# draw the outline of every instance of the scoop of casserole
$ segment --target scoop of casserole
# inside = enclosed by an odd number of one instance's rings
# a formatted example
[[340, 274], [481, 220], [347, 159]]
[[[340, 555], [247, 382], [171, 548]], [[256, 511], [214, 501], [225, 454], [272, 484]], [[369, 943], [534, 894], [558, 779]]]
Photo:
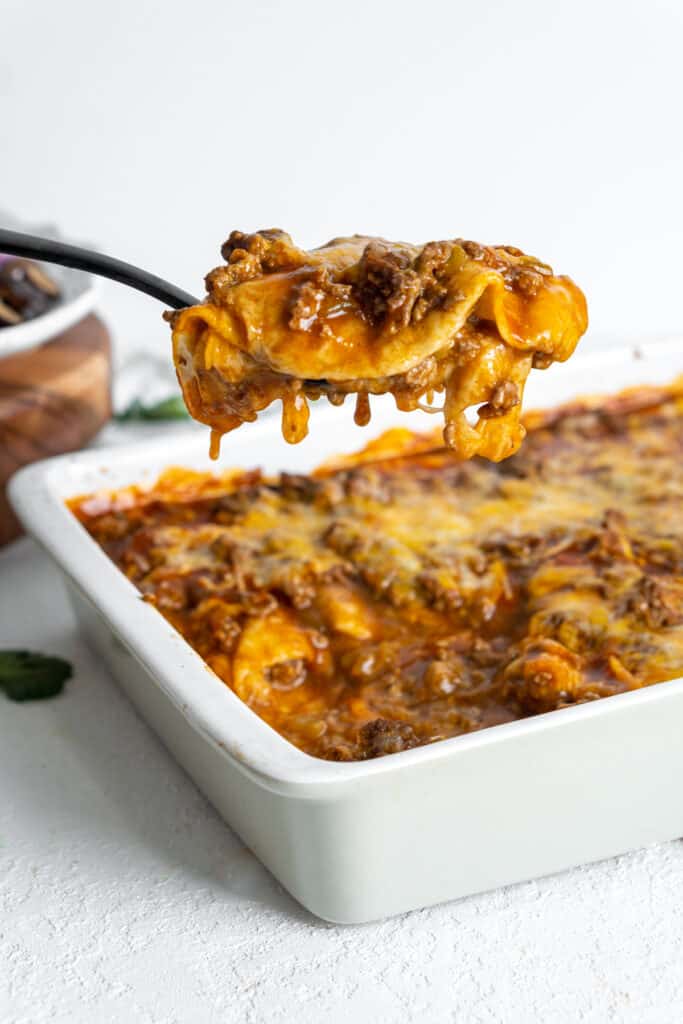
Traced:
[[[399, 409], [425, 408], [445, 415], [444, 443], [466, 459], [479, 454], [497, 462], [517, 450], [525, 434], [520, 418], [524, 385], [532, 367], [542, 368], [570, 357], [588, 323], [583, 292], [566, 276], [556, 276], [548, 266], [510, 246], [491, 247], [460, 239], [413, 245], [358, 235], [336, 239], [313, 251], [303, 251], [281, 230], [269, 230], [249, 235], [234, 230], [221, 251], [226, 262], [206, 275], [207, 301], [168, 315], [173, 327], [174, 362], [190, 414], [212, 427], [212, 453], [217, 456], [221, 435], [250, 420], [277, 398], [282, 400], [284, 438], [294, 444], [308, 434], [308, 400], [323, 396], [340, 405], [348, 394], [356, 394], [355, 421], [362, 426], [370, 420], [369, 395], [392, 393]], [[476, 424], [469, 423], [465, 411], [478, 405]], [[442, 406], [433, 407], [434, 393], [443, 393]]]

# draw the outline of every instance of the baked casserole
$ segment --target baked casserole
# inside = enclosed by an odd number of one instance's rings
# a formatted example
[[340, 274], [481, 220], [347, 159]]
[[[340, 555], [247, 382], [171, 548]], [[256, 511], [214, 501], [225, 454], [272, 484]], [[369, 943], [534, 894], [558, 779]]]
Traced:
[[641, 388], [525, 416], [528, 436], [520, 452], [500, 463], [434, 448], [440, 437], [392, 429], [357, 454], [308, 474], [264, 478], [258, 470], [215, 475], [171, 469], [149, 488], [137, 487], [70, 500], [70, 507], [98, 544], [228, 686], [263, 719], [297, 747], [317, 757], [336, 760], [372, 758], [517, 719], [616, 694], [680, 676], [683, 667], [683, 380], [667, 388]]

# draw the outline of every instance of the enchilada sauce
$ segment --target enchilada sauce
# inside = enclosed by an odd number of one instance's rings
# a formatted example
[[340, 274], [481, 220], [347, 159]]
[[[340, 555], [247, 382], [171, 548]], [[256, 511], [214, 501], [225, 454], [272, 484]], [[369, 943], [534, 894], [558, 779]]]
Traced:
[[355, 760], [384, 755], [511, 720], [604, 697], [676, 677], [683, 671], [683, 387], [640, 389], [527, 417], [528, 437], [521, 452], [499, 464], [432, 450], [436, 439], [394, 429], [360, 453], [308, 475], [264, 479], [257, 471], [215, 477], [172, 468], [150, 489], [134, 488], [75, 499], [69, 504], [84, 526], [145, 597], [187, 640], [215, 674], [272, 727], [305, 752], [328, 759]]

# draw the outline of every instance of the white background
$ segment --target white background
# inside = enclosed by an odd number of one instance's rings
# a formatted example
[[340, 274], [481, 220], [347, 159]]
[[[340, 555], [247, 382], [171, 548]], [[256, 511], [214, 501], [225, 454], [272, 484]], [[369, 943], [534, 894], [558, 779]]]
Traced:
[[[0, 0], [0, 206], [29, 221], [55, 221], [67, 237], [88, 241], [197, 291], [230, 229], [280, 226], [306, 246], [353, 230], [412, 240], [457, 236], [519, 245], [575, 277], [589, 295], [593, 338], [679, 329], [683, 207], [683, 7], [680, 3], [484, 2], [343, 3], [117, 2]], [[342, 1021], [586, 1022], [627, 1021], [663, 1024], [680, 1020], [683, 862], [681, 843], [376, 925], [346, 929], [321, 925], [297, 908], [232, 836], [136, 717], [83, 647], [47, 563], [25, 541], [0, 555], [0, 645], [40, 645], [73, 658], [78, 674], [60, 701], [25, 708], [0, 702], [0, 1021], [18, 1022]], [[114, 329], [119, 354], [142, 345], [165, 355], [169, 341], [156, 303], [108, 284], [102, 309]]]
[[[354, 230], [413, 240], [460, 236], [519, 245], [573, 276], [588, 294], [595, 334], [678, 328], [683, 220], [683, 6], [675, 0], [640, 2], [519, 0], [515, 3], [347, 0], [343, 3], [194, 0], [32, 3], [2, 0], [0, 30], [0, 100], [2, 111], [0, 204], [29, 219], [55, 219], [66, 234], [128, 259], [199, 293], [204, 272], [220, 261], [219, 246], [232, 228], [283, 227], [305, 246]], [[107, 309], [120, 341], [164, 348], [168, 340], [156, 304], [110, 285]]]

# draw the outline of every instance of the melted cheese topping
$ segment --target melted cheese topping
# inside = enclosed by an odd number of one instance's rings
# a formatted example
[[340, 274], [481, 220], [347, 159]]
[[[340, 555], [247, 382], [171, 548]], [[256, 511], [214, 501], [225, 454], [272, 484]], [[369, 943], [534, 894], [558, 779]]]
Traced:
[[[524, 436], [520, 415], [524, 384], [533, 365], [541, 368], [570, 356], [588, 323], [584, 296], [568, 277], [555, 276], [549, 267], [511, 247], [487, 247], [461, 240], [416, 246], [357, 236], [336, 240], [310, 253], [296, 248], [284, 232], [270, 231], [247, 236], [235, 231], [222, 249], [227, 262], [207, 275], [207, 302], [172, 314], [174, 361], [187, 406], [194, 417], [212, 428], [212, 456], [218, 456], [220, 437], [280, 398], [283, 436], [294, 444], [308, 433], [308, 400], [324, 396], [337, 405], [349, 394], [357, 394], [355, 421], [361, 426], [370, 421], [369, 394], [392, 393], [400, 410], [425, 408], [445, 414], [444, 443], [466, 459], [478, 453], [497, 462], [517, 450]], [[482, 403], [475, 427], [467, 421], [466, 410]], [[442, 407], [431, 408], [436, 392], [444, 394]]]
[[314, 475], [263, 479], [258, 472], [211, 475], [171, 469], [155, 485], [77, 499], [70, 507], [106, 552], [244, 702], [295, 745], [316, 756], [339, 760], [371, 757], [678, 677], [683, 665], [683, 380], [670, 389], [640, 389], [526, 417], [530, 434], [521, 453], [499, 465], [477, 459], [465, 463], [448, 450], [433, 452], [434, 437], [392, 430], [357, 454], [324, 466]]

